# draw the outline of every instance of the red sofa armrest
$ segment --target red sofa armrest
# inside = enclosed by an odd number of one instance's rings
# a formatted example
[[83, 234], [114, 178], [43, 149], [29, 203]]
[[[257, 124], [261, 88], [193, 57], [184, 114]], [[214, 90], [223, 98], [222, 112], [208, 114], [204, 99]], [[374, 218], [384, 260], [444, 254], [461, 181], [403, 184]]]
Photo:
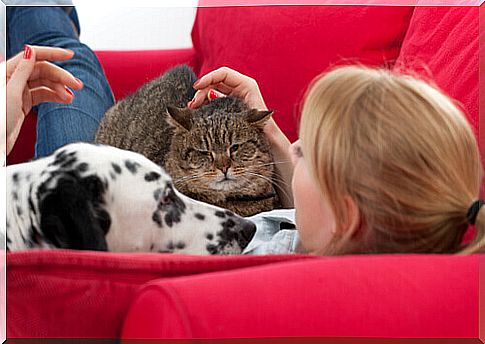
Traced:
[[[440, 338], [476, 338], [479, 334], [479, 263], [485, 263], [483, 255], [460, 256], [450, 255], [382, 255], [373, 256], [325, 257], [303, 262], [287, 262], [235, 271], [228, 271], [154, 281], [146, 285], [139, 291], [126, 316], [122, 338], [155, 338], [178, 339], [201, 338], [336, 337]], [[355, 338], [354, 343], [361, 343]]]
[[[101, 64], [103, 67], [116, 99], [120, 99], [133, 92], [140, 86], [147, 81], [152, 79], [159, 75], [167, 69], [178, 64], [187, 64], [193, 67], [197, 74], [197, 69], [194, 49], [188, 48], [186, 49], [163, 50], [125, 51], [100, 51], [96, 52]], [[24, 162], [30, 160], [34, 155], [34, 148], [36, 137], [36, 122], [37, 118], [35, 113], [31, 112], [26, 118], [18, 139], [11, 153], [7, 159], [7, 164], [14, 164]]]

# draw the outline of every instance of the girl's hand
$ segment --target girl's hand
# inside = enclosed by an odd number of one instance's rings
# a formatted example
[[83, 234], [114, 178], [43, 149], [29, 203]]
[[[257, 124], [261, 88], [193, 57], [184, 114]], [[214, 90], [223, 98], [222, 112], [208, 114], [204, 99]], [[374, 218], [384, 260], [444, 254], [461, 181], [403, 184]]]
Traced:
[[192, 101], [187, 104], [189, 108], [196, 108], [206, 103], [210, 90], [213, 89], [227, 95], [235, 96], [242, 99], [249, 107], [260, 110], [267, 110], [257, 82], [253, 79], [227, 67], [222, 67], [201, 77], [198, 81], [194, 83], [194, 87], [197, 91]]
[[74, 51], [58, 48], [30, 46], [25, 45], [24, 51], [11, 58], [6, 63], [7, 122], [6, 133], [2, 130], [1, 136], [6, 138], [7, 145], [6, 150], [7, 156], [12, 149], [17, 138], [26, 115], [29, 113], [32, 107], [43, 102], [54, 102], [67, 104], [72, 102], [74, 95], [67, 87], [76, 90], [80, 90], [83, 86], [82, 82], [63, 69], [47, 61], [62, 61], [71, 59], [74, 55]]
[[[257, 82], [253, 79], [227, 67], [222, 67], [201, 77], [193, 86], [197, 91], [192, 101], [187, 104], [188, 107], [194, 109], [216, 98], [228, 95], [234, 96], [242, 99], [249, 107], [260, 110], [268, 110], [264, 101]], [[263, 130], [271, 145], [271, 149], [274, 161], [279, 162], [276, 166], [277, 177], [275, 181], [278, 186], [277, 189], [281, 202], [284, 207], [293, 207], [293, 202], [291, 188], [291, 181], [293, 172], [293, 168], [290, 162], [290, 156], [289, 152], [290, 142], [272, 118], [265, 123]]]

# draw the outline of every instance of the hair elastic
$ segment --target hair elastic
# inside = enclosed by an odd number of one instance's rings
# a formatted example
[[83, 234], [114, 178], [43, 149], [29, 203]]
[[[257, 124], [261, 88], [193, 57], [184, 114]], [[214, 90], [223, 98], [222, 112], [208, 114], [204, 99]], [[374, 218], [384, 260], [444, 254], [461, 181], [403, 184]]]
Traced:
[[470, 207], [467, 213], [467, 218], [468, 222], [470, 225], [474, 225], [476, 221], [476, 219], [481, 207], [485, 204], [485, 201], [480, 199], [480, 200], [475, 201]]

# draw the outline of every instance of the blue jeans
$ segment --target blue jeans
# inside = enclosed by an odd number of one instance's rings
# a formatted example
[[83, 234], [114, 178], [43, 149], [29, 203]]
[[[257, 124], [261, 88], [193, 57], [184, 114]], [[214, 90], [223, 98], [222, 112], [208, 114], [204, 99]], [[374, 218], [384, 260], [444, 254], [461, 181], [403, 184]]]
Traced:
[[84, 87], [81, 91], [74, 91], [75, 97], [72, 104], [43, 103], [34, 108], [37, 113], [37, 136], [35, 150], [35, 158], [48, 155], [58, 148], [68, 143], [80, 141], [88, 142], [93, 141], [101, 119], [104, 114], [114, 103], [113, 95], [103, 70], [96, 56], [90, 48], [79, 41], [78, 34], [80, 30], [75, 7], [68, 13], [61, 7], [7, 7], [7, 58], [12, 56], [23, 50], [24, 44], [61, 47], [73, 50], [75, 54], [71, 60], [54, 63], [83, 81]]

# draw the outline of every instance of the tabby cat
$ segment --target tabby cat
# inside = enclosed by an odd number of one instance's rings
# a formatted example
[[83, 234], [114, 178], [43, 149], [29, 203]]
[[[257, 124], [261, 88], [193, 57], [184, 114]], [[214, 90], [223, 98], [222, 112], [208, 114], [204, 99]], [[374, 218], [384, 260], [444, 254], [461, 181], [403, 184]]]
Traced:
[[279, 202], [273, 185], [274, 167], [269, 144], [262, 130], [263, 125], [273, 112], [251, 109], [240, 99], [233, 97], [219, 98], [195, 110], [188, 109], [185, 104], [193, 98], [195, 91], [192, 86], [197, 78], [188, 66], [182, 65], [174, 68], [144, 85], [133, 94], [122, 100], [106, 112], [96, 135], [96, 142], [138, 152], [160, 165], [171, 175], [178, 190], [190, 197], [231, 210], [243, 216], [248, 216], [275, 208]]

